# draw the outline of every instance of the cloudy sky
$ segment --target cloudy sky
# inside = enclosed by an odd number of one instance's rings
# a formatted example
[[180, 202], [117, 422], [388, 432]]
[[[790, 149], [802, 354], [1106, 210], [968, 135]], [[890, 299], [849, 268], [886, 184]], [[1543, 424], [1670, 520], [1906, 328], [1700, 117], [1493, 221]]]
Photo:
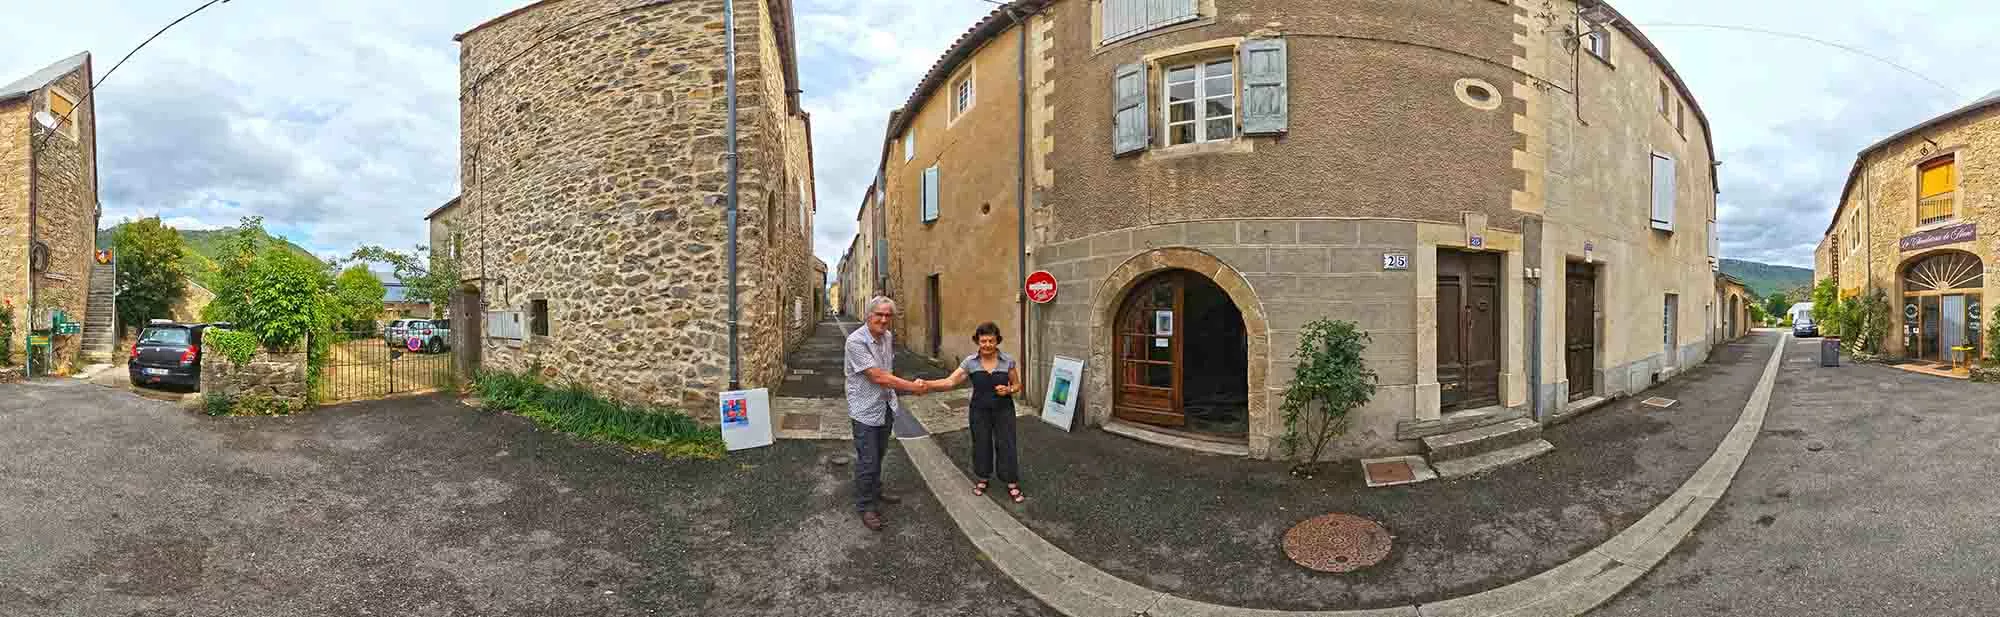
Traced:
[[[527, 0], [342, 0], [338, 2], [236, 0], [215, 7], [172, 30], [109, 78], [99, 93], [102, 198], [108, 221], [155, 214], [186, 228], [225, 226], [246, 215], [264, 215], [267, 226], [322, 254], [342, 254], [359, 243], [411, 246], [423, 237], [422, 216], [457, 192], [456, 46], [449, 37]], [[1984, 71], [2000, 53], [2000, 7], [1980, 13], [1974, 1], [1628, 0], [1615, 3], [1665, 50], [1712, 118], [1722, 166], [1722, 244], [1729, 257], [1807, 266], [1855, 152], [1881, 137], [2000, 88], [2000, 72]], [[817, 254], [834, 265], [851, 237], [856, 210], [877, 158], [884, 120], [947, 45], [992, 6], [981, 0], [797, 0], [805, 104], [814, 116], [819, 196]], [[67, 0], [60, 11], [44, 0], [0, 0], [0, 82], [9, 81], [77, 51], [92, 50], [100, 76], [132, 46], [202, 0]], [[1942, 83], [1942, 87], [1861, 55], [1785, 37], [1691, 25], [1776, 30], [1849, 45]]]

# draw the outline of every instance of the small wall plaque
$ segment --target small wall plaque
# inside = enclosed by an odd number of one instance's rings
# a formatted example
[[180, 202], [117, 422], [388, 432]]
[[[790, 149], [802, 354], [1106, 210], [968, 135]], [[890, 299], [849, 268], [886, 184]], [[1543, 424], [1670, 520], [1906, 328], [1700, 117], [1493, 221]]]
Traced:
[[1382, 258], [1382, 269], [1386, 271], [1397, 271], [1409, 269], [1409, 254], [1401, 252], [1384, 252]]

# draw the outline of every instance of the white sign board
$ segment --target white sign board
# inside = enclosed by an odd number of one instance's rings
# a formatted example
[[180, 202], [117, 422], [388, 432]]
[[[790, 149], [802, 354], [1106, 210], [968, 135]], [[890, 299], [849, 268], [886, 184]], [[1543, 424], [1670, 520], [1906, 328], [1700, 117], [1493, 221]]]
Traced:
[[1044, 421], [1066, 431], [1071, 431], [1077, 402], [1081, 394], [1084, 366], [1083, 361], [1060, 356], [1056, 356], [1053, 361], [1051, 372], [1041, 416]]
[[748, 390], [723, 392], [719, 394], [718, 410], [721, 421], [721, 431], [727, 450], [732, 451], [771, 445], [774, 441], [770, 415], [769, 393], [767, 389]]

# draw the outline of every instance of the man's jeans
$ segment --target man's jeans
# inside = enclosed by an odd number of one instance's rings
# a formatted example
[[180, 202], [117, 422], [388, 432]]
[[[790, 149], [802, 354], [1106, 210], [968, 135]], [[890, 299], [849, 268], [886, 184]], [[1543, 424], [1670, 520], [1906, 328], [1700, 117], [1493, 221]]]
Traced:
[[887, 444], [891, 437], [891, 424], [887, 423], [882, 426], [870, 426], [849, 418], [853, 433], [855, 450], [854, 473], [855, 503], [857, 512], [876, 511], [881, 491], [881, 467]]

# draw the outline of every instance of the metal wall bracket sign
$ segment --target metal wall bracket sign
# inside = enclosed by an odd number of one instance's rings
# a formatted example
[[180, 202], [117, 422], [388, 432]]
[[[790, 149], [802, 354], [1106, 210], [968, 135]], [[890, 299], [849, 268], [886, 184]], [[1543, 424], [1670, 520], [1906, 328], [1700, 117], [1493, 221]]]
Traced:
[[1956, 243], [1973, 241], [1977, 238], [1976, 223], [1967, 223], [1961, 225], [1926, 231], [1913, 234], [1903, 237], [1898, 244], [1901, 251], [1909, 251]]
[[1395, 271], [1408, 270], [1410, 266], [1409, 261], [1409, 254], [1404, 252], [1385, 252], [1382, 256], [1382, 269], [1386, 271]]

